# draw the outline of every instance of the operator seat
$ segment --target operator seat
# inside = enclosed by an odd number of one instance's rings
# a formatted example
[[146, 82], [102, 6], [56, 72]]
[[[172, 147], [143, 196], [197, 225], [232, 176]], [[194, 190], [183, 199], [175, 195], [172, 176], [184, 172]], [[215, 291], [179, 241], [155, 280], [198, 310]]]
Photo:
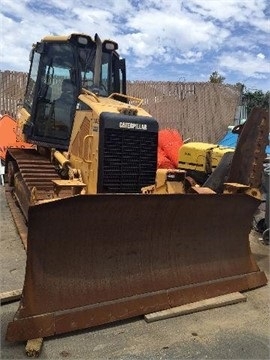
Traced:
[[64, 79], [62, 83], [62, 92], [59, 98], [55, 100], [54, 108], [55, 124], [56, 127], [62, 127], [62, 130], [64, 130], [69, 133], [72, 122], [73, 111], [75, 106], [76, 100], [76, 93], [75, 91], [76, 89], [72, 82], [68, 79]]

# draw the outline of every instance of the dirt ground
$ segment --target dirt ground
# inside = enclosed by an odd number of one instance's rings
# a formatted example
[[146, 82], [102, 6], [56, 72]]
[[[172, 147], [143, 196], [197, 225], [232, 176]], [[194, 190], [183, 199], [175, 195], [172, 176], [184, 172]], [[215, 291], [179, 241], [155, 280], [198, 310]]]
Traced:
[[[232, 305], [150, 323], [146, 323], [142, 317], [82, 331], [61, 336], [45, 339], [40, 357], [40, 359], [83, 359], [94, 360], [117, 359], [129, 360], [182, 359], [270, 359], [269, 285], [244, 293], [247, 297], [247, 302]], [[24, 271], [26, 255], [12, 220], [10, 212], [5, 200], [4, 187], [0, 185], [1, 215], [1, 292], [22, 288], [24, 279]], [[7, 343], [4, 338], [8, 322], [12, 320], [20, 302], [14, 302], [1, 306], [1, 359], [25, 359], [25, 343]], [[258, 233], [253, 230], [250, 235], [250, 242], [252, 250], [259, 266], [269, 278], [269, 246], [263, 244]]]

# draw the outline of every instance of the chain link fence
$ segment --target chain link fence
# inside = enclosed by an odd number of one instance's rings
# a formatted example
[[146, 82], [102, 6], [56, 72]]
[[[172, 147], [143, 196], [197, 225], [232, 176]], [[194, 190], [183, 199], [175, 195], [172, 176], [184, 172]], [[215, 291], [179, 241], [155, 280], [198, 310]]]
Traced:
[[27, 73], [10, 71], [0, 71], [0, 109], [1, 115], [8, 114], [15, 118], [16, 117], [17, 107], [22, 101], [24, 97], [24, 94], [27, 82]]
[[[127, 82], [127, 94], [144, 100], [142, 107], [154, 117], [159, 123], [160, 129], [169, 128], [178, 130], [182, 135], [184, 139], [190, 138], [193, 141], [198, 141], [214, 143], [218, 142], [227, 130], [228, 126], [234, 124], [238, 105], [240, 104], [241, 92], [237, 86], [211, 83], [195, 83], [141, 81]], [[7, 113], [15, 118], [18, 105], [22, 102], [27, 81], [27, 74], [22, 72], [0, 71], [0, 108], [1, 114]]]

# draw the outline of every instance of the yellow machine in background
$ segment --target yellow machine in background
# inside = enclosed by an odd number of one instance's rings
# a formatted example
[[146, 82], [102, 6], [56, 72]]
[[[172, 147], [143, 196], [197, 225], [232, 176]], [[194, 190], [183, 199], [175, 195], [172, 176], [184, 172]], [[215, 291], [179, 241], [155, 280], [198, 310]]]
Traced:
[[221, 147], [219, 145], [207, 143], [199, 142], [188, 142], [190, 143], [183, 144], [179, 150], [179, 164], [178, 168], [181, 169], [186, 170], [188, 175], [192, 176], [197, 181], [202, 184], [207, 178], [216, 168], [225, 154], [234, 152], [234, 149], [231, 148]]

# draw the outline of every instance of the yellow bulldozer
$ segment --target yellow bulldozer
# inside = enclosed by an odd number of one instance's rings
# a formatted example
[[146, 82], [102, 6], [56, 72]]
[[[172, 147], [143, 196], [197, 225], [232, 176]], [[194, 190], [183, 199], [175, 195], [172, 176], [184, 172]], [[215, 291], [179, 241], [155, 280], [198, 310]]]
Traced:
[[41, 337], [46, 337], [125, 319], [236, 291], [248, 290], [267, 284], [265, 274], [260, 271], [250, 251], [249, 238], [253, 214], [260, 202], [259, 185], [268, 133], [268, 115], [260, 110], [254, 110], [243, 129], [232, 162], [229, 176], [222, 193], [195, 184], [187, 178], [184, 170], [157, 170], [158, 122], [143, 109], [141, 99], [126, 95], [126, 79], [125, 60], [119, 57], [116, 42], [109, 40], [101, 41], [97, 33], [94, 38], [84, 34], [72, 34], [68, 36], [47, 36], [33, 46], [30, 56], [30, 68], [23, 106], [17, 115], [18, 131], [27, 143], [33, 144], [36, 148], [26, 149], [9, 148], [5, 160], [7, 184], [21, 210], [28, 228], [27, 241], [27, 260], [24, 286], [19, 308], [13, 320], [8, 326], [6, 337], [7, 341], [21, 341]]

